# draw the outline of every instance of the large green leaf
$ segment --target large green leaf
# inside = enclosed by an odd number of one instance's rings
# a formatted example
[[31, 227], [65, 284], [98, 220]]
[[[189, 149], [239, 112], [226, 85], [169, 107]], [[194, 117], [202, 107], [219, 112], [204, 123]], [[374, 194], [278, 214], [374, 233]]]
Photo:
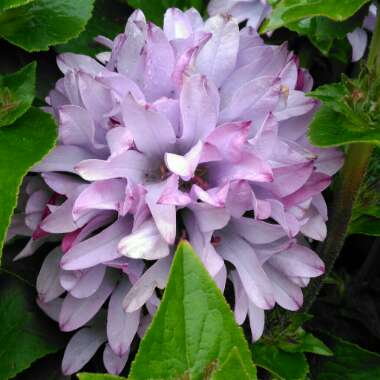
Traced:
[[16, 203], [19, 187], [23, 178], [31, 167], [45, 156], [54, 145], [56, 138], [56, 126], [52, 116], [38, 109], [32, 107], [20, 118], [13, 125], [0, 128], [0, 236], [0, 252], [2, 252], [3, 241]]
[[242, 331], [236, 324], [232, 313], [222, 294], [210, 277], [200, 260], [187, 242], [181, 242], [178, 248], [173, 262], [169, 279], [161, 304], [150, 327], [141, 343], [130, 373], [130, 380], [188, 378], [195, 380], [200, 380], [213, 369], [215, 370], [226, 362], [232, 350], [237, 347], [246, 372], [250, 379], [256, 379], [256, 370], [252, 363], [248, 346]]
[[197, 9], [202, 12], [205, 6], [203, 0], [145, 0], [127, 0], [128, 4], [133, 7], [137, 9], [141, 9], [145, 14], [147, 18], [153, 22], [158, 25], [162, 25], [163, 21], [163, 16], [165, 12], [168, 8], [173, 7], [179, 8], [184, 10], [193, 7]]
[[113, 375], [105, 374], [84, 373], [83, 373], [79, 374], [78, 375], [79, 380], [126, 380], [125, 378]]
[[291, 353], [283, 351], [273, 344], [268, 344], [261, 342], [253, 343], [252, 350], [253, 362], [259, 367], [263, 368], [281, 380], [304, 380], [309, 372], [309, 368], [304, 353]]
[[35, 0], [0, 0], [0, 12], [1, 12], [8, 9], [17, 7], [31, 2]]
[[318, 16], [324, 16], [336, 21], [342, 21], [347, 19], [353, 15], [363, 6], [371, 0], [281, 0], [274, 5], [271, 17], [263, 27], [263, 31], [268, 32], [297, 21], [308, 18]]
[[130, 12], [128, 7], [121, 3], [115, 1], [101, 0], [96, 0], [92, 17], [87, 24], [85, 30], [76, 38], [63, 45], [59, 45], [54, 48], [59, 52], [71, 52], [92, 55], [108, 49], [95, 42], [94, 38], [100, 35], [113, 39], [124, 30], [127, 19]]
[[332, 347], [335, 355], [330, 358], [323, 360], [322, 364], [318, 366], [317, 373], [313, 378], [316, 380], [371, 380], [380, 379], [380, 355], [363, 349], [356, 345], [337, 338], [330, 338], [329, 346]]
[[17, 72], [9, 75], [0, 76], [0, 127], [12, 124], [15, 120], [27, 111], [30, 107], [33, 101], [35, 94], [36, 63], [32, 62]]
[[34, 310], [33, 306], [29, 305], [30, 301], [33, 303], [34, 295], [27, 291], [19, 282], [13, 281], [7, 281], [1, 277], [0, 286], [0, 358], [0, 379], [5, 380], [9, 379], [30, 366], [32, 362], [48, 354], [56, 351], [62, 348], [65, 342], [58, 336], [42, 315]]
[[85, 26], [91, 15], [94, 0], [37, 0], [19, 7], [10, 9], [0, 14], [0, 35], [12, 43], [28, 51], [46, 50], [52, 45], [66, 42], [72, 38], [78, 36], [80, 32], [84, 30]]
[[311, 17], [287, 24], [287, 28], [298, 33], [300, 35], [308, 37], [312, 44], [316, 47], [326, 56], [337, 58], [344, 63], [351, 62], [352, 48], [347, 39], [347, 33], [351, 32], [357, 27], [361, 27], [363, 23], [364, 18], [368, 13], [367, 7], [363, 7], [362, 10], [346, 20], [341, 22], [335, 21], [328, 18], [319, 16], [315, 17]]

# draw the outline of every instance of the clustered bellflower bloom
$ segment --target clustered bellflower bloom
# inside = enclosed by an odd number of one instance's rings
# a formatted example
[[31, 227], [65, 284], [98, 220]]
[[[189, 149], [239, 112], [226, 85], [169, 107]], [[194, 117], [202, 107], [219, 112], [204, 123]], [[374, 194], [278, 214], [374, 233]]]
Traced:
[[266, 46], [252, 26], [239, 30], [237, 20], [229, 16], [217, 15], [204, 22], [196, 10], [168, 9], [162, 29], [146, 21], [142, 11], [137, 11], [130, 16], [125, 31], [112, 41], [101, 36], [96, 39], [110, 50], [100, 54], [94, 59], [87, 56], [65, 53], [58, 57], [58, 65], [64, 75], [49, 94], [47, 110], [54, 114], [59, 124], [59, 142], [55, 149], [31, 171], [35, 173], [26, 179], [20, 205], [25, 211], [15, 216], [8, 238], [18, 234], [31, 236], [18, 258], [26, 257], [47, 241], [56, 243], [56, 247], [46, 256], [37, 280], [38, 304], [52, 318], [58, 322], [62, 331], [76, 331], [65, 350], [62, 367], [65, 374], [71, 374], [81, 369], [104, 344], [104, 364], [109, 373], [120, 374], [127, 360], [131, 343], [136, 335], [142, 336], [160, 302], [158, 290], [165, 287], [177, 240], [187, 238], [222, 292], [229, 278], [235, 290], [234, 308], [236, 320], [240, 325], [249, 317], [253, 341], [259, 340], [264, 328], [264, 312], [278, 304], [288, 310], [298, 310], [303, 302], [302, 290], [311, 279], [324, 273], [324, 264], [308, 246], [308, 239], [323, 240], [326, 234], [327, 209], [321, 193], [330, 184], [332, 175], [342, 166], [342, 152], [332, 149], [323, 150], [310, 146], [306, 137], [308, 124], [317, 106], [316, 101], [304, 95], [312, 88], [312, 78], [286, 46]]

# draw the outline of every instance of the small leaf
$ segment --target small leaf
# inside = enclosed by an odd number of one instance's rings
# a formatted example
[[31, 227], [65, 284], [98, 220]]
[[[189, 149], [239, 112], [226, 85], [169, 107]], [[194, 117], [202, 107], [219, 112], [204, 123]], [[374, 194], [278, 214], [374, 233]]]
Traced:
[[126, 378], [113, 375], [105, 374], [86, 373], [82, 373], [77, 375], [79, 380], [126, 380]]
[[335, 111], [327, 106], [322, 106], [318, 112], [315, 115], [309, 127], [309, 137], [312, 144], [321, 147], [330, 147], [343, 145], [358, 142], [380, 144], [380, 128], [366, 128], [363, 124], [363, 128], [359, 128], [354, 124], [343, 114]]
[[12, 124], [15, 120], [25, 113], [30, 107], [33, 101], [35, 94], [36, 62], [32, 62], [15, 73], [7, 75], [0, 76], [0, 127]]
[[257, 366], [265, 369], [275, 376], [282, 380], [304, 380], [309, 372], [309, 368], [304, 353], [292, 353], [286, 352], [271, 344], [266, 344], [262, 342], [253, 343], [252, 349], [253, 361]]
[[45, 156], [54, 145], [56, 138], [56, 126], [52, 116], [38, 109], [32, 107], [20, 118], [13, 125], [0, 128], [0, 236], [0, 252], [2, 252], [3, 241], [17, 200], [18, 190], [23, 178], [31, 167]]
[[380, 218], [378, 218], [366, 215], [363, 215], [356, 219], [352, 222], [350, 224], [348, 232], [350, 234], [361, 234], [380, 237]]
[[8, 9], [17, 7], [31, 2], [35, 0], [0, 0], [0, 12], [1, 12]]
[[94, 55], [100, 52], [107, 50], [105, 47], [94, 41], [94, 38], [100, 35], [113, 39], [119, 34], [123, 32], [130, 11], [126, 5], [113, 1], [112, 2], [105, 0], [96, 0], [92, 17], [87, 24], [85, 30], [76, 38], [63, 45], [59, 45], [54, 48], [60, 53], [69, 52], [78, 53], [88, 55]]
[[329, 344], [334, 352], [334, 356], [324, 359], [322, 363], [317, 368], [317, 372], [312, 379], [319, 380], [372, 380], [380, 378], [380, 355], [363, 349], [356, 345], [335, 337], [329, 337]]
[[319, 339], [310, 333], [306, 332], [302, 329], [299, 329], [295, 341], [296, 342], [280, 341], [279, 340], [278, 347], [283, 350], [290, 353], [299, 352], [304, 353], [304, 352], [317, 354], [315, 355], [329, 356], [333, 355], [333, 352]]
[[347, 19], [353, 15], [363, 6], [371, 0], [281, 0], [274, 5], [271, 17], [264, 26], [262, 31], [265, 32], [272, 31], [281, 27], [309, 17], [322, 16], [329, 18], [336, 21], [342, 21]]
[[94, 0], [36, 0], [32, 2], [19, 7], [10, 9], [0, 14], [0, 35], [12, 43], [28, 51], [46, 50], [52, 45], [66, 42], [72, 38], [78, 36], [80, 32], [84, 30], [85, 26], [91, 15]]
[[44, 319], [40, 321], [38, 317], [43, 315], [38, 314], [29, 310], [29, 300], [34, 301], [34, 294], [30, 294], [19, 282], [13, 281], [6, 281], [2, 277], [0, 285], [0, 323], [1, 327], [0, 336], [0, 357], [4, 358], [0, 362], [0, 379], [5, 380], [12, 378], [17, 374], [30, 366], [32, 362], [50, 353], [55, 352], [64, 346], [64, 342], [46, 322]]
[[240, 356], [249, 379], [256, 379], [256, 370], [252, 363], [248, 346], [241, 329], [236, 325], [233, 315], [222, 294], [191, 247], [187, 242], [181, 242], [178, 248], [172, 266], [167, 286], [159, 308], [150, 327], [141, 343], [130, 373], [130, 380], [188, 378], [194, 380], [203, 380], [205, 375], [211, 372], [226, 361], [234, 347], [238, 348]]
[[212, 374], [211, 380], [227, 380], [234, 379], [245, 380], [249, 380], [250, 378], [249, 374], [246, 371], [238, 350], [235, 346], [231, 352], [227, 359], [213, 375]]

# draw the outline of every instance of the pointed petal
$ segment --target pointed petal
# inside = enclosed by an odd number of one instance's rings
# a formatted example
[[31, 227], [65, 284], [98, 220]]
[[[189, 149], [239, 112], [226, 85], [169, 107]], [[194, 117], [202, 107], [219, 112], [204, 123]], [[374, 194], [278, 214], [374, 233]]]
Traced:
[[91, 327], [89, 328], [84, 328], [80, 330], [74, 335], [72, 337], [66, 347], [62, 363], [62, 372], [66, 375], [71, 375], [77, 372], [87, 364], [99, 348], [106, 340], [106, 334], [100, 329], [95, 329]]
[[131, 132], [132, 135], [137, 148], [146, 155], [162, 159], [166, 151], [171, 150], [171, 146], [175, 143], [176, 137], [171, 123], [161, 114], [157, 112], [151, 107], [138, 104], [131, 96], [127, 96], [122, 105], [123, 121]]
[[99, 181], [91, 183], [84, 191], [83, 190], [75, 201], [72, 212], [74, 220], [76, 220], [85, 212], [92, 209], [109, 210], [118, 210], [121, 202], [123, 200], [126, 186], [126, 181], [119, 179], [111, 179], [107, 180]]
[[98, 265], [94, 267], [87, 270], [83, 271], [82, 275], [79, 280], [75, 285], [70, 291], [70, 294], [74, 297], [80, 299], [86, 298], [91, 296], [98, 290], [102, 283], [106, 272], [106, 265]]
[[165, 182], [147, 186], [146, 202], [151, 212], [157, 227], [165, 241], [169, 244], [173, 244], [175, 240], [176, 234], [176, 205], [159, 204], [158, 202], [166, 186]]
[[195, 75], [185, 78], [180, 95], [180, 106], [182, 118], [182, 128], [181, 143], [184, 151], [191, 149], [198, 141], [203, 139], [215, 128], [218, 117], [219, 107], [219, 96], [218, 91], [213, 83], [207, 80], [207, 78], [196, 73]]
[[152, 163], [143, 154], [133, 150], [129, 150], [115, 156], [111, 156], [108, 160], [91, 159], [82, 161], [75, 166], [75, 172], [80, 175], [84, 179], [90, 181], [103, 180], [121, 177], [131, 179], [137, 182], [141, 182], [145, 179], [145, 175], [151, 171]]
[[351, 32], [347, 34], [347, 37], [352, 47], [352, 61], [355, 62], [359, 61], [363, 56], [365, 52], [367, 45], [368, 36], [365, 30], [357, 27]]
[[238, 325], [242, 325], [247, 317], [249, 301], [237, 271], [233, 270], [231, 273], [231, 277], [234, 288], [234, 313], [235, 319]]
[[165, 162], [167, 167], [172, 173], [176, 174], [181, 177], [185, 181], [189, 181], [193, 177], [200, 160], [202, 153], [203, 147], [203, 143], [199, 140], [184, 156], [171, 153], [165, 153]]
[[146, 95], [149, 102], [163, 96], [169, 96], [173, 88], [172, 75], [175, 63], [175, 58], [173, 49], [163, 31], [152, 23], [148, 23], [147, 34], [147, 39], [145, 47], [146, 58], [145, 63], [144, 87], [144, 92]]
[[264, 310], [256, 306], [253, 302], [249, 302], [248, 312], [251, 332], [252, 334], [252, 341], [255, 342], [260, 339], [262, 335], [264, 330], [265, 320], [265, 315]]
[[202, 232], [209, 232], [220, 229], [226, 226], [230, 219], [230, 214], [223, 208], [216, 208], [207, 204], [201, 203], [195, 203], [188, 206], [194, 213], [197, 222]]
[[111, 297], [108, 310], [107, 325], [107, 335], [109, 344], [115, 354], [121, 357], [128, 353], [130, 349], [130, 346], [137, 332], [140, 320], [140, 310], [137, 310], [130, 313], [125, 311], [123, 308], [123, 300], [127, 294], [131, 287], [130, 281], [123, 279], [116, 288]]
[[205, 75], [219, 87], [233, 70], [236, 63], [239, 46], [239, 29], [237, 21], [229, 16], [218, 15], [207, 20], [205, 24], [204, 31], [212, 33], [212, 37], [202, 49], [199, 54], [196, 63], [199, 72]]
[[59, 273], [61, 270], [59, 264], [62, 254], [60, 248], [56, 248], [48, 254], [45, 259], [42, 265], [41, 269], [37, 278], [37, 283], [36, 285], [40, 300], [45, 303], [47, 303], [58, 297], [66, 291], [61, 285], [59, 279]]
[[66, 270], [86, 269], [97, 265], [120, 257], [120, 255], [117, 250], [117, 246], [122, 237], [126, 235], [131, 231], [131, 219], [120, 219], [110, 226], [94, 236], [75, 245], [64, 255], [61, 261], [61, 267]]
[[103, 280], [102, 284], [96, 292], [92, 296], [82, 299], [76, 298], [68, 294], [64, 300], [60, 314], [59, 321], [61, 331], [72, 331], [86, 324], [89, 320], [93, 318], [108, 298], [115, 286], [116, 282], [115, 276], [109, 270]]
[[293, 244], [290, 248], [274, 256], [269, 259], [270, 264], [287, 276], [296, 277], [316, 277], [322, 275], [325, 269], [325, 266], [321, 259], [310, 249], [304, 246], [297, 244]]
[[123, 370], [127, 362], [129, 355], [129, 351], [127, 351], [124, 355], [120, 356], [114, 353], [109, 344], [108, 343], [105, 347], [103, 354], [103, 362], [106, 369], [108, 373], [115, 375], [119, 375]]
[[80, 186], [86, 183], [79, 178], [71, 175], [67, 175], [59, 173], [52, 172], [42, 173], [42, 176], [47, 185], [58, 194], [67, 195], [76, 191], [79, 186]]
[[288, 310], [295, 311], [299, 309], [302, 305], [303, 301], [303, 297], [302, 290], [296, 285], [292, 282], [284, 275], [269, 264], [264, 264], [264, 269], [271, 281], [273, 288], [273, 292], [276, 302], [282, 307]]
[[93, 154], [82, 148], [76, 146], [68, 145], [59, 145], [51, 152], [39, 163], [34, 166], [31, 170], [35, 172], [51, 172], [55, 171], [60, 172], [68, 172], [75, 173], [74, 167], [79, 162], [93, 157]]
[[89, 74], [95, 75], [103, 71], [105, 71], [105, 67], [100, 64], [94, 59], [88, 56], [79, 54], [69, 53], [62, 53], [57, 58], [57, 65], [64, 75], [72, 71], [81, 71], [85, 72]]
[[123, 238], [118, 245], [118, 251], [123, 255], [135, 259], [155, 260], [160, 259], [169, 255], [170, 251], [168, 244], [162, 237], [153, 220], [149, 219], [130, 234]]
[[139, 279], [133, 286], [126, 296], [123, 301], [123, 307], [126, 312], [133, 312], [140, 309], [151, 296], [156, 288], [163, 289], [166, 285], [168, 275], [170, 267], [171, 261], [171, 257], [167, 257], [157, 261], [147, 270], [144, 273]]
[[239, 275], [247, 295], [251, 301], [261, 308], [265, 309], [269, 309], [273, 307], [275, 302], [274, 298], [272, 285], [255, 254], [254, 249], [241, 238], [231, 233], [224, 233], [219, 246], [217, 247], [218, 251], [223, 257], [234, 265]]

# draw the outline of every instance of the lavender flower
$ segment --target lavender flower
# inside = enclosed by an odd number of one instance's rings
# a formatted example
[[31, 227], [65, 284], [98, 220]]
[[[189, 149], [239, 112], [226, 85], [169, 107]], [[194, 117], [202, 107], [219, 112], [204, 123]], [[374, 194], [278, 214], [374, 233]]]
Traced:
[[[26, 211], [15, 216], [8, 238], [17, 234], [32, 236], [18, 258], [29, 256], [47, 240], [60, 243], [46, 257], [37, 280], [38, 304], [49, 316], [57, 321], [62, 331], [77, 331], [70, 340], [63, 358], [63, 372], [70, 375], [81, 369], [104, 343], [104, 365], [110, 373], [120, 374], [127, 361], [131, 343], [136, 334], [142, 336], [160, 301], [155, 290], [165, 287], [176, 242], [183, 237], [189, 239], [210, 274], [223, 292], [228, 276], [235, 287], [235, 315], [238, 323], [243, 323], [248, 315], [254, 340], [260, 339], [264, 326], [264, 311], [273, 308], [276, 303], [289, 310], [297, 310], [302, 304], [302, 290], [311, 278], [323, 274], [324, 264], [308, 246], [306, 238], [322, 241], [326, 235], [327, 209], [321, 193], [330, 183], [332, 175], [342, 166], [342, 152], [333, 149], [323, 150], [310, 146], [306, 138], [307, 126], [318, 104], [303, 94], [312, 88], [312, 79], [285, 46], [266, 46], [253, 28], [247, 27], [239, 31], [237, 19], [217, 15], [204, 22], [194, 8], [185, 12], [170, 8], [165, 15], [163, 30], [146, 21], [142, 12], [136, 11], [129, 19], [125, 31], [112, 41], [100, 36], [97, 40], [112, 50], [98, 55], [96, 60], [83, 55], [63, 54], [57, 60], [63, 75], [47, 98], [48, 108], [59, 121], [59, 144], [47, 157], [33, 168], [34, 175], [26, 179], [20, 205]], [[226, 261], [235, 269], [228, 271]], [[109, 298], [108, 309], [103, 306]]]

